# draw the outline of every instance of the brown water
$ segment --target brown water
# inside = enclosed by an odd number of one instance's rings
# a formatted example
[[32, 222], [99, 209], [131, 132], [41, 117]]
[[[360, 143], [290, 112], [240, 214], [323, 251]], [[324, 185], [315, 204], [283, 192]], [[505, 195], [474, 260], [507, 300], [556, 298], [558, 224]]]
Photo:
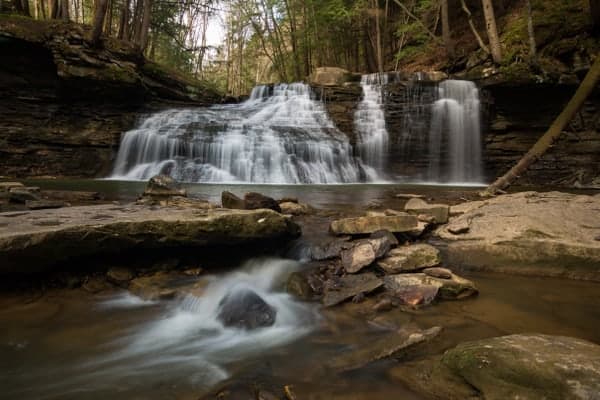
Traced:
[[[372, 313], [370, 299], [360, 304], [347, 304], [330, 310], [318, 310], [318, 305], [308, 305], [307, 310], [318, 313], [319, 317], [305, 321], [308, 332], [279, 345], [276, 335], [239, 344], [236, 339], [211, 356], [223, 359], [209, 366], [204, 357], [215, 348], [191, 345], [209, 337], [191, 336], [164, 346], [140, 339], [160, 325], [168, 333], [167, 342], [188, 326], [173, 316], [177, 301], [148, 304], [126, 297], [121, 292], [108, 292], [92, 295], [80, 289], [55, 291], [39, 295], [2, 295], [0, 299], [0, 398], [97, 399], [196, 399], [224, 385], [239, 389], [238, 398], [246, 398], [252, 385], [276, 391], [291, 383], [300, 399], [386, 399], [393, 398], [416, 399], [420, 398], [387, 377], [387, 370], [398, 362], [440, 352], [463, 341], [514, 333], [536, 332], [577, 337], [600, 343], [600, 286], [595, 283], [479, 274], [467, 276], [476, 282], [481, 292], [479, 297], [462, 301], [440, 303], [411, 313], [394, 310], [384, 313]], [[415, 324], [420, 327], [443, 326], [444, 330], [439, 338], [399, 360], [380, 361], [354, 372], [338, 374], [325, 368], [329, 360], [372, 342], [377, 337], [408, 324]], [[197, 310], [199, 321], [207, 317]], [[289, 331], [281, 331], [281, 335], [290, 335]]]
[[[301, 266], [291, 263], [276, 264], [277, 273], [264, 261], [265, 269], [252, 284], [270, 301], [279, 305], [278, 319], [285, 321], [279, 326], [252, 335], [216, 327], [210, 309], [220, 298], [220, 292], [207, 297], [211, 301], [189, 304], [180, 300], [146, 303], [118, 291], [106, 291], [93, 295], [81, 289], [24, 294], [0, 294], [0, 399], [200, 399], [226, 386], [234, 399], [249, 399], [255, 387], [281, 394], [282, 386], [292, 384], [298, 399], [416, 399], [420, 397], [391, 379], [386, 372], [397, 363], [441, 352], [461, 342], [512, 333], [536, 332], [577, 337], [600, 343], [600, 285], [596, 283], [487, 274], [462, 274], [475, 281], [480, 290], [479, 297], [462, 301], [439, 303], [418, 311], [404, 312], [397, 309], [384, 313], [373, 313], [371, 298], [360, 304], [349, 303], [333, 309], [323, 310], [316, 304], [301, 304], [282, 293], [286, 275]], [[229, 190], [241, 195], [247, 191], [258, 191], [274, 197], [292, 196], [334, 214], [363, 212], [366, 207], [399, 208], [405, 200], [395, 198], [395, 193], [419, 193], [437, 201], [460, 202], [462, 198], [473, 198], [479, 188], [459, 188], [418, 185], [317, 185], [295, 186], [251, 185], [187, 185], [188, 192], [193, 196], [218, 201], [222, 190]], [[378, 361], [353, 372], [338, 373], [326, 367], [329, 362], [400, 328], [412, 325], [424, 328], [443, 326], [443, 333], [432, 342], [402, 355], [400, 359]], [[132, 200], [143, 191], [144, 183], [84, 180], [28, 181], [45, 189], [101, 191], [110, 200]], [[317, 243], [327, 237], [328, 212], [305, 218], [303, 241]], [[225, 287], [237, 281], [229, 275], [217, 275], [213, 281]], [[272, 279], [273, 283], [268, 289], [259, 286]]]

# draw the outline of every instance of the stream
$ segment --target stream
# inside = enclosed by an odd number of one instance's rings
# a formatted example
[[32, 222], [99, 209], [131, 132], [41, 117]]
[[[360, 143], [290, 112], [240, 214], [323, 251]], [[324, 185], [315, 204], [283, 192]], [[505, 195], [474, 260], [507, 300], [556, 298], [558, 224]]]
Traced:
[[[226, 388], [237, 398], [249, 399], [248, 386], [279, 392], [284, 385], [292, 385], [298, 399], [422, 399], [390, 377], [389, 370], [399, 362], [440, 353], [464, 341], [516, 333], [534, 332], [577, 337], [600, 343], [600, 311], [596, 305], [600, 302], [598, 283], [468, 272], [452, 266], [458, 273], [475, 282], [480, 292], [478, 297], [460, 301], [441, 302], [407, 313], [398, 309], [375, 314], [372, 299], [356, 304], [351, 302], [324, 310], [319, 303], [301, 302], [285, 293], [285, 282], [290, 273], [311, 266], [291, 259], [263, 258], [248, 260], [232, 270], [209, 270], [197, 277], [189, 278], [191, 285], [202, 282], [203, 291], [169, 300], [145, 301], [120, 289], [112, 288], [93, 294], [81, 289], [53, 289], [0, 295], [0, 385], [0, 399], [193, 399], [214, 398], [214, 391]], [[361, 213], [371, 204], [395, 209], [401, 205], [396, 193], [418, 193], [436, 201], [457, 202], [474, 197], [479, 187], [371, 184], [333, 185], [247, 185], [189, 184], [185, 187], [191, 196], [217, 201], [225, 188], [240, 194], [251, 189], [275, 197], [294, 196], [329, 213]], [[399, 359], [382, 360], [352, 372], [340, 373], [326, 368], [328, 361], [359, 348], [404, 326], [444, 327], [438, 338]], [[252, 289], [277, 311], [275, 325], [251, 331], [224, 326], [217, 317], [224, 296], [239, 287]], [[141, 192], [145, 183], [108, 180], [34, 180], [26, 182], [48, 190], [96, 190], [106, 194], [106, 201], [131, 201]], [[318, 242], [327, 236], [327, 217], [316, 215], [299, 221], [303, 226], [303, 240]]]

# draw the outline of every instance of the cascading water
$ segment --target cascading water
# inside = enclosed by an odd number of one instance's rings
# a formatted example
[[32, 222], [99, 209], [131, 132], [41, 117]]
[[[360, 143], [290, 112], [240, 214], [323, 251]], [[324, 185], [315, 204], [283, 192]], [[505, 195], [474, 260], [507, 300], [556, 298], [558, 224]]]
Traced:
[[429, 136], [429, 164], [428, 177], [430, 181], [467, 182], [482, 182], [481, 160], [481, 140], [479, 92], [475, 84], [469, 81], [447, 80], [440, 83], [438, 89], [439, 98], [433, 105], [430, 131]]
[[354, 122], [356, 130], [358, 134], [358, 148], [361, 158], [366, 164], [375, 168], [379, 171], [383, 171], [388, 152], [389, 138], [383, 108], [382, 86], [388, 83], [388, 74], [369, 74], [361, 76], [361, 85], [363, 92], [363, 97], [357, 108], [354, 117]]
[[180, 181], [191, 182], [303, 183], [343, 183], [376, 181], [378, 177], [376, 171], [353, 156], [353, 150], [346, 136], [336, 128], [320, 102], [311, 99], [310, 86], [300, 83], [255, 87], [248, 101], [235, 105], [215, 106], [203, 109], [188, 109], [168, 110], [152, 115], [144, 120], [139, 127], [126, 133], [123, 137], [111, 179], [144, 180], [160, 173], [169, 175]]

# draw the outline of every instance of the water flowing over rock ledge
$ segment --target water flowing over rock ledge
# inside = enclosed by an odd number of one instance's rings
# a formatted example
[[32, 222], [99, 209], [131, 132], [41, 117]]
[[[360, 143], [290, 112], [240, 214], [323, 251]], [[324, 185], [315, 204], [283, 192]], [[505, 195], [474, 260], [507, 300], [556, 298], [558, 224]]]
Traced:
[[26, 212], [0, 213], [0, 274], [28, 273], [44, 270], [58, 263], [78, 257], [93, 257], [103, 255], [113, 255], [134, 249], [142, 252], [159, 249], [170, 249], [195, 246], [200, 251], [211, 246], [228, 247], [257, 244], [274, 250], [283, 242], [300, 236], [300, 227], [282, 215], [270, 210], [230, 210], [222, 209], [204, 210], [200, 209], [135, 205], [120, 206], [110, 205], [88, 206]]

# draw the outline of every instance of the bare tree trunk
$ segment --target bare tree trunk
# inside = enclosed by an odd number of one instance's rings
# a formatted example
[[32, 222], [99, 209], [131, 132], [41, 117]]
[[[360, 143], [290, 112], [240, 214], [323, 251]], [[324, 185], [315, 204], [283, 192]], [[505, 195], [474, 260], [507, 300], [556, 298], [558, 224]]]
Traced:
[[490, 50], [481, 37], [478, 32], [475, 26], [472, 18], [472, 14], [467, 6], [465, 2], [465, 0], [461, 0], [461, 4], [463, 11], [467, 14], [468, 22], [472, 32], [476, 38], [477, 42], [478, 42], [479, 46], [485, 53], [490, 54]]
[[138, 45], [142, 53], [147, 46], [149, 30], [150, 26], [151, 18], [152, 4], [152, 0], [143, 0], [143, 15], [142, 20], [139, 40]]
[[439, 38], [424, 24], [422, 20], [415, 15], [402, 3], [398, 0], [392, 0], [405, 11], [407, 15], [414, 19], [417, 23], [423, 27], [428, 34], [434, 41], [439, 42]]
[[530, 57], [531, 61], [535, 63], [537, 58], [536, 43], [533, 22], [531, 0], [526, 0], [528, 25], [528, 31], [530, 51]]
[[23, 15], [27, 16], [31, 16], [31, 14], [28, 0], [21, 0]]
[[61, 0], [62, 12], [61, 11], [62, 17], [62, 19], [69, 22], [70, 18], [69, 1], [67, 0]]
[[50, 4], [49, 11], [50, 19], [55, 19], [58, 17], [59, 13], [59, 7], [58, 1], [60, 0], [50, 0]]
[[506, 188], [519, 178], [531, 165], [541, 158], [546, 151], [551, 147], [560, 136], [562, 132], [582, 106], [587, 98], [592, 93], [600, 79], [600, 56], [594, 63], [581, 84], [567, 105], [545, 133], [519, 161], [514, 167], [510, 169], [507, 173], [500, 177], [483, 192], [482, 195], [494, 195], [500, 192]]
[[119, 26], [118, 34], [118, 38], [124, 40], [128, 40], [129, 34], [129, 16], [130, 0], [123, 0], [123, 6], [121, 12]]
[[482, 2], [487, 31], [492, 57], [495, 63], [499, 64], [502, 60], [501, 52], [500, 43], [497, 31], [496, 23], [493, 6], [492, 4], [492, 0], [482, 0]]
[[448, 0], [441, 0], [442, 30], [442, 34], [448, 56], [452, 57], [454, 55], [454, 51], [453, 44], [451, 38], [450, 26], [449, 21], [448, 4]]
[[104, 19], [106, 15], [106, 11], [108, 4], [108, 0], [96, 0], [96, 5], [94, 15], [92, 31], [91, 36], [91, 42], [93, 46], [97, 46], [100, 42], [100, 36], [101, 36], [104, 23]]
[[104, 34], [107, 36], [111, 36], [112, 32], [112, 21], [114, 1], [112, 0], [108, 0], [108, 2], [106, 14], [104, 22]]
[[383, 74], [383, 62], [382, 49], [381, 36], [380, 19], [379, 14], [380, 12], [377, 0], [372, 0], [372, 7], [375, 12], [376, 36], [376, 46], [377, 64], [377, 68], [379, 75]]

